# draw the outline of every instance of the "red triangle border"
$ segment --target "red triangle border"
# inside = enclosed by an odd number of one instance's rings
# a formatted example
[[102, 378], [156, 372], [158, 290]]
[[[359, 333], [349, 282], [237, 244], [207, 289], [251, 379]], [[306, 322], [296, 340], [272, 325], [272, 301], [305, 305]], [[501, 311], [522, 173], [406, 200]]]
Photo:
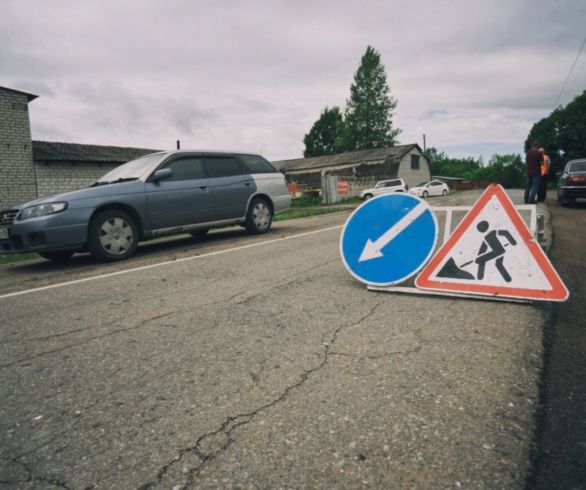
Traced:
[[[459, 224], [451, 235], [417, 277], [415, 284], [417, 288], [460, 293], [548, 301], [566, 301], [570, 295], [568, 290], [539, 244], [535, 240], [510, 198], [499, 184], [492, 184], [485, 191]], [[439, 265], [451, 251], [479, 214], [494, 196], [498, 199], [527, 247], [552, 287], [551, 291], [509, 287], [498, 287], [486, 285], [456, 283], [445, 281], [430, 280], [430, 276], [436, 271]]]

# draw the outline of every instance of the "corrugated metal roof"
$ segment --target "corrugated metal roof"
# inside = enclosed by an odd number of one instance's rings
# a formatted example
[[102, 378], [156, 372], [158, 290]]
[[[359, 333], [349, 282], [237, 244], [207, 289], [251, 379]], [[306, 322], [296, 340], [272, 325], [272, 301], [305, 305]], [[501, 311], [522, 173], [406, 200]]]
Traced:
[[53, 161], [82, 162], [123, 163], [140, 157], [149, 154], [159, 152], [160, 150], [136, 148], [69, 143], [37, 141], [32, 141], [33, 155], [33, 159], [37, 161], [49, 162]]
[[358, 165], [362, 164], [371, 165], [383, 163], [389, 158], [396, 158], [400, 159], [415, 147], [419, 148], [418, 144], [410, 144], [408, 145], [400, 145], [388, 148], [360, 150], [333, 155], [328, 155], [316, 157], [276, 161], [272, 162], [275, 167], [280, 171], [284, 173], [290, 172], [309, 171], [332, 167]]

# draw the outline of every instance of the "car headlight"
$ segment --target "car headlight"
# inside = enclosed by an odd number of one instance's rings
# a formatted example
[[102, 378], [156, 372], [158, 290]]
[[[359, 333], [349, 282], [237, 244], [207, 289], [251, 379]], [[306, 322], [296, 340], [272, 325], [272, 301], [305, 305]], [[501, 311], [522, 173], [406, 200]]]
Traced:
[[57, 202], [55, 203], [49, 203], [36, 205], [25, 208], [20, 214], [18, 218], [20, 220], [24, 220], [37, 217], [44, 216], [57, 213], [63, 211], [67, 208], [67, 202]]

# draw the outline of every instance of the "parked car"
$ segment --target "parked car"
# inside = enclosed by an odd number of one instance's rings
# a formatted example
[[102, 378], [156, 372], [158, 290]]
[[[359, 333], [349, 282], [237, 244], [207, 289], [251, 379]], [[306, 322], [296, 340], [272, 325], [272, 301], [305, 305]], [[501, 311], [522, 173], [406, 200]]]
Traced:
[[100, 261], [112, 261], [126, 258], [134, 252], [139, 241], [163, 235], [189, 232], [194, 235], [204, 235], [210, 228], [236, 224], [244, 225], [251, 233], [264, 233], [270, 230], [273, 216], [288, 209], [291, 202], [284, 176], [261, 156], [250, 154], [179, 150], [151, 154], [126, 163], [109, 172], [88, 188], [42, 198], [0, 211], [0, 253], [36, 252], [47, 259], [60, 260], [68, 258], [78, 251], [88, 251]]
[[360, 193], [360, 199], [367, 200], [378, 195], [396, 192], [406, 192], [408, 188], [403, 179], [394, 179], [388, 180], [378, 181], [373, 188], [371, 188], [364, 190]]
[[414, 195], [420, 197], [426, 198], [429, 196], [445, 196], [449, 194], [449, 189], [448, 185], [441, 181], [437, 180], [433, 180], [428, 182], [419, 184], [419, 185], [410, 189], [409, 192]]
[[564, 206], [574, 203], [577, 198], [586, 198], [586, 159], [576, 159], [568, 162], [565, 166], [563, 172], [558, 181], [558, 201]]

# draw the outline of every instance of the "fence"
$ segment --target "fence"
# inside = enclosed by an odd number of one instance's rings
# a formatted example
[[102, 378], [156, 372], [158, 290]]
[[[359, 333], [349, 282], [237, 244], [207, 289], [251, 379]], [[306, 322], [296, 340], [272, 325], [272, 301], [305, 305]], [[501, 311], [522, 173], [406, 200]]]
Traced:
[[343, 175], [326, 175], [322, 176], [322, 193], [323, 203], [330, 204], [337, 202], [342, 199], [346, 198], [359, 196], [362, 191], [373, 187], [379, 179], [372, 177], [356, 177], [352, 175], [345, 176]]

